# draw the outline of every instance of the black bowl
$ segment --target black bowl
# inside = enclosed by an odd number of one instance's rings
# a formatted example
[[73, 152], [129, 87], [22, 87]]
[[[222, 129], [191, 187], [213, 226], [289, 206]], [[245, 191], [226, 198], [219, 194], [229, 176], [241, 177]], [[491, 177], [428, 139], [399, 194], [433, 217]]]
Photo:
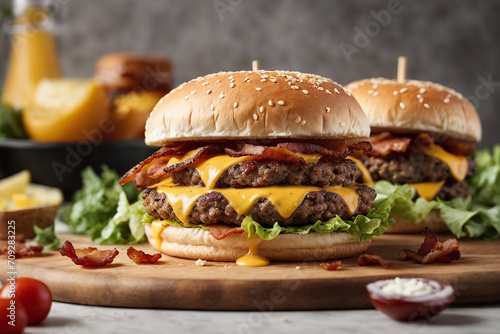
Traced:
[[29, 140], [11, 139], [0, 139], [0, 179], [25, 169], [30, 170], [32, 177], [31, 182], [59, 188], [63, 191], [66, 199], [70, 199], [72, 194], [81, 187], [82, 183], [80, 174], [85, 167], [90, 166], [99, 173], [103, 164], [115, 170], [121, 175], [126, 172], [136, 164], [155, 152], [159, 148], [146, 146], [144, 142], [139, 140], [112, 141], [96, 143], [88, 141], [73, 143], [40, 143]]

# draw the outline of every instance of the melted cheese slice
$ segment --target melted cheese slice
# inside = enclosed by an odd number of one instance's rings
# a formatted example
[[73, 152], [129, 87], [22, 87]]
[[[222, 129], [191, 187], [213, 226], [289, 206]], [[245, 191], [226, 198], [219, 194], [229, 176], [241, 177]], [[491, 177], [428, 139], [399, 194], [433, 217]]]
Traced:
[[321, 157], [321, 155], [319, 154], [311, 154], [299, 153], [295, 153], [295, 154], [300, 156], [303, 157], [307, 164], [308, 163], [317, 163]]
[[460, 182], [464, 180], [467, 174], [468, 168], [468, 162], [466, 157], [452, 154], [444, 150], [441, 146], [437, 145], [432, 145], [430, 149], [423, 152], [428, 155], [436, 158], [444, 162], [448, 167], [452, 175], [456, 180]]
[[257, 236], [259, 235], [255, 235], [249, 239], [247, 238], [249, 249], [249, 253], [237, 259], [236, 263], [241, 266], [254, 267], [266, 266], [270, 264], [270, 261], [266, 258], [258, 254], [258, 249], [259, 245], [264, 241]]
[[281, 186], [238, 188], [221, 188], [211, 189], [203, 187], [198, 187], [178, 186], [172, 185], [172, 180], [169, 178], [152, 187], [156, 187], [158, 192], [165, 193], [169, 202], [172, 207], [175, 214], [181, 221], [185, 223], [189, 222], [189, 215], [198, 198], [213, 191], [220, 193], [227, 199], [234, 210], [240, 215], [246, 214], [254, 203], [260, 198], [268, 198], [276, 208], [279, 214], [284, 218], [290, 217], [295, 210], [300, 204], [307, 193], [315, 191], [321, 191], [323, 190], [335, 193], [342, 197], [346, 204], [349, 215], [353, 215], [357, 206], [358, 196], [356, 192], [356, 187], [342, 187], [338, 186], [326, 187], [302, 186]]
[[357, 165], [360, 170], [362, 174], [363, 183], [368, 186], [372, 188], [374, 187], [375, 183], [372, 178], [370, 173], [364, 164], [359, 160], [351, 156], [349, 156], [345, 159], [349, 159], [357, 163]]
[[430, 201], [434, 199], [441, 188], [444, 185], [445, 181], [444, 181], [439, 182], [419, 183], [408, 184], [410, 185], [410, 186], [415, 188], [419, 196], [422, 197], [428, 201]]

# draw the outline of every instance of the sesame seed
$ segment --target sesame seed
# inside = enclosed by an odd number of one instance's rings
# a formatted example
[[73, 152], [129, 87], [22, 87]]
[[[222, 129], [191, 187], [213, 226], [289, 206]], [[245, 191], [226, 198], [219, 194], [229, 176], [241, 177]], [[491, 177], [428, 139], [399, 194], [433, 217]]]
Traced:
[[274, 106], [274, 105], [273, 101], [269, 100], [268, 102], [269, 106]]
[[340, 126], [343, 127], [345, 126], [345, 122], [340, 122]]
[[191, 90], [191, 95], [193, 95], [197, 92], [194, 90], [192, 92]]
[[189, 95], [186, 95], [185, 98], [185, 100], [188, 100], [189, 99]]
[[351, 96], [351, 93], [348, 89], [347, 91], [344, 87], [344, 92], [349, 96]]
[[406, 110], [406, 107], [404, 103], [402, 102], [400, 102], [400, 108], [404, 110], [405, 108]]
[[258, 119], [258, 115], [257, 114], [253, 114], [253, 118], [256, 122]]
[[211, 104], [210, 108], [213, 112], [215, 109], [214, 104]]
[[295, 90], [299, 89], [299, 87], [295, 85], [291, 86], [291, 88]]
[[373, 89], [377, 89], [378, 88], [378, 84], [374, 84], [372, 87]]
[[[288, 322], [287, 318], [283, 318], [282, 322], [283, 321], [284, 322]], [[295, 269], [298, 269], [296, 270], [300, 269], [300, 266], [296, 266]]]
[[225, 95], [221, 92], [219, 96], [219, 99], [221, 99], [225, 97]]
[[420, 99], [419, 97], [419, 103], [423, 103], [424, 98], [423, 100], [422, 96]]
[[306, 124], [306, 120], [303, 120], [301, 124], [304, 125]]
[[302, 90], [302, 92], [306, 95], [308, 95], [308, 91], [306, 90]]
[[217, 81], [216, 79], [216, 83], [220, 83], [221, 82], [219, 78]]
[[367, 94], [368, 93], [369, 94], [373, 94], [374, 91], [372, 90], [368, 90]]
[[423, 97], [419, 94], [418, 94], [415, 96], [419, 99]]
[[399, 93], [397, 91], [393, 91], [393, 95], [397, 95]]
[[373, 96], [375, 96], [379, 95], [379, 91], [375, 91], [373, 94]]
[[235, 80], [233, 77], [231, 80], [230, 78], [230, 83], [234, 82]]
[[278, 104], [283, 106], [284, 104], [285, 106], [285, 102], [281, 100], [277, 102]]
[[298, 116], [295, 121], [298, 125], [299, 124], [301, 120], [301, 118], [302, 117]]
[[263, 90], [259, 87], [256, 87], [257, 92], [258, 91], [259, 91]]
[[230, 88], [234, 88], [235, 86], [234, 82], [231, 82], [230, 84]]
[[426, 89], [422, 87], [421, 89], [420, 87], [419, 93], [422, 94], [426, 92]]
[[237, 108], [238, 106], [238, 102], [234, 102], [233, 107], [233, 108]]
[[247, 77], [243, 80], [246, 82], [250, 82], [250, 81], [249, 77]]
[[205, 82], [201, 85], [204, 86], [208, 85], [208, 82]]
[[261, 82], [266, 82], [267, 80], [268, 79], [264, 78], [259, 81]]
[[447, 97], [446, 97], [443, 102], [446, 104], [448, 104], [450, 101], [451, 100]]
[[405, 87], [405, 88], [400, 89], [399, 92], [400, 93], [404, 93], [409, 89]]
[[323, 87], [318, 87], [317, 89], [321, 91], [325, 90], [324, 89]]
[[326, 107], [326, 111], [328, 114], [331, 110], [329, 107]]
[[429, 104], [425, 103], [424, 106], [426, 109], [430, 109], [430, 108]]
[[261, 113], [264, 112], [264, 108], [265, 107], [261, 106], [260, 105], [259, 110]]
[[[335, 93], [340, 94], [340, 91], [336, 88], [334, 89]], [[330, 90], [325, 91], [330, 94], [332, 93], [328, 91]]]
[[211, 92], [211, 89], [208, 89], [207, 92], [207, 94], [211, 94], [212, 90]]
[[227, 78], [232, 79], [233, 79], [233, 76], [231, 75]]

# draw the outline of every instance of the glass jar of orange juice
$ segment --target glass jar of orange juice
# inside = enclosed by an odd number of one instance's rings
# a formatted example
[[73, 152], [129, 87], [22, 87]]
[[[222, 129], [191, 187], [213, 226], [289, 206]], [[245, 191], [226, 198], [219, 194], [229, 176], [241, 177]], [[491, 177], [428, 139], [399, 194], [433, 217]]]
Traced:
[[13, 0], [13, 7], [14, 18], [11, 27], [11, 40], [9, 61], [5, 83], [2, 92], [2, 103], [19, 109], [23, 109], [30, 104], [36, 87], [40, 80], [46, 78], [56, 78], [61, 77], [61, 71], [57, 51], [54, 31], [55, 25], [53, 14], [49, 9], [51, 0]]

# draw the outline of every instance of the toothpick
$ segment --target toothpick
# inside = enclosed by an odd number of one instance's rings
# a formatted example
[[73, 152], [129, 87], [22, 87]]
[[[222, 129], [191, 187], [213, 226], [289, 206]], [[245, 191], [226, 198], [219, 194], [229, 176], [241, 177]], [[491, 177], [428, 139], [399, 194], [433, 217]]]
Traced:
[[405, 57], [402, 56], [398, 57], [398, 62], [397, 77], [397, 81], [400, 82], [405, 82], [406, 80], [407, 59], [406, 57]]
[[253, 60], [252, 63], [252, 71], [258, 71], [260, 68], [259, 61], [257, 60]]

